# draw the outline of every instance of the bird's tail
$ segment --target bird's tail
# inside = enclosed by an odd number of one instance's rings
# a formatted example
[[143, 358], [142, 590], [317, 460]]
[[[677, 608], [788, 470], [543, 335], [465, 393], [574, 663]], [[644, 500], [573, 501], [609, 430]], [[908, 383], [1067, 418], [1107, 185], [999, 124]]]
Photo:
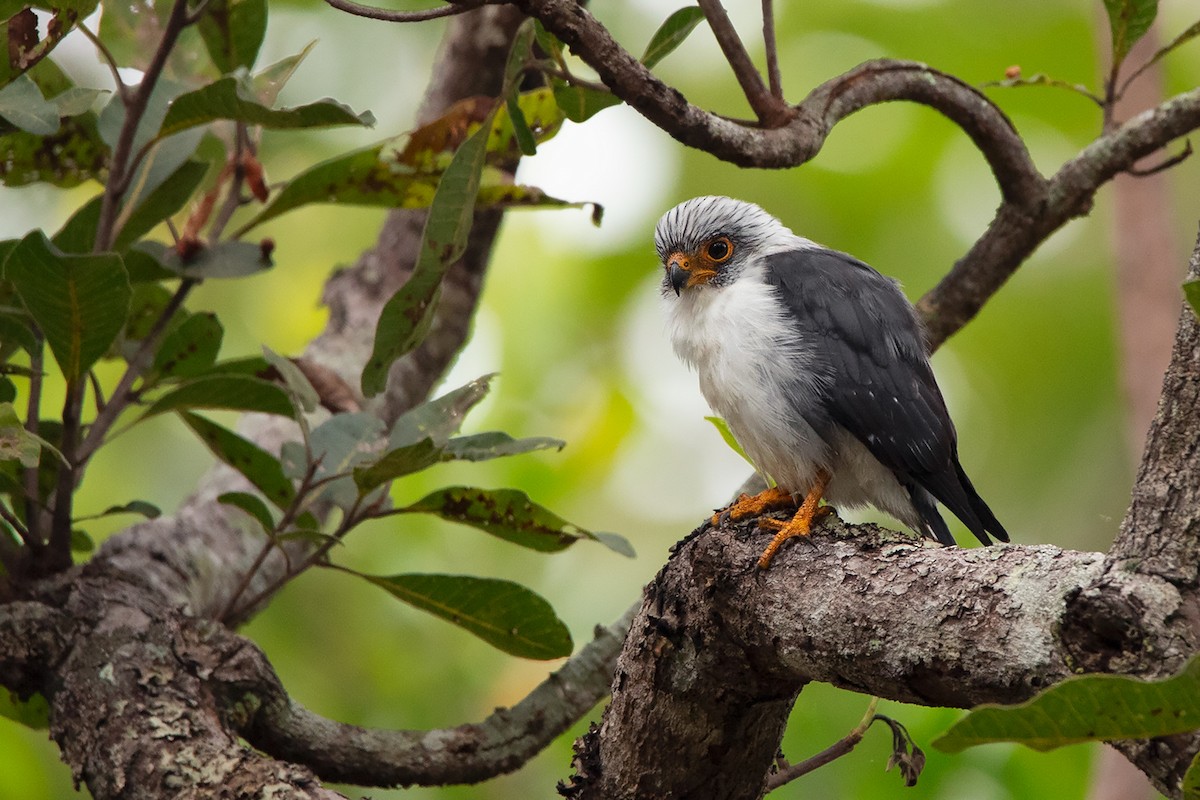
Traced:
[[964, 517], [963, 520], [977, 537], [985, 544], [991, 544], [985, 533], [990, 533], [1002, 542], [1010, 542], [1009, 535], [987, 504], [980, 496], [962, 467], [956, 460], [954, 465], [956, 472], [972, 512], [978, 524], [978, 529], [970, 524]]

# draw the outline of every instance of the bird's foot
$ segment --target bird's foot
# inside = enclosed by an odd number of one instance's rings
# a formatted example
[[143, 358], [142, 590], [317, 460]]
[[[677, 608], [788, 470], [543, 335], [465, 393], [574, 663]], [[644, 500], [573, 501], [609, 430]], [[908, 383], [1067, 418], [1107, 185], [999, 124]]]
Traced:
[[809, 535], [813, 524], [833, 512], [832, 506], [818, 506], [828, 480], [827, 473], [819, 473], [817, 484], [810, 490], [792, 519], [786, 522], [772, 519], [763, 519], [759, 521], [759, 527], [776, 530], [776, 535], [761, 555], [757, 563], [759, 569], [767, 569], [776, 553], [785, 541], [791, 538]]
[[740, 521], [751, 517], [758, 516], [766, 512], [795, 506], [795, 501], [790, 493], [777, 487], [772, 487], [752, 496], [743, 494], [732, 504], [724, 509], [713, 514], [711, 520], [712, 525], [717, 526], [729, 521]]

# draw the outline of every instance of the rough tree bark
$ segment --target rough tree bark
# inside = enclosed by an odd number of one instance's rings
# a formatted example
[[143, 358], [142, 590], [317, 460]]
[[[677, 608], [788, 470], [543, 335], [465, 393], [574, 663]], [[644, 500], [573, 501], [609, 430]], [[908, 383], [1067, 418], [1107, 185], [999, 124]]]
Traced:
[[[748, 525], [702, 530], [684, 542], [648, 589], [634, 619], [615, 622], [521, 703], [474, 725], [439, 731], [370, 731], [319, 718], [290, 699], [259, 649], [216, 621], [261, 546], [213, 501], [237, 479], [218, 469], [173, 517], [138, 526], [108, 541], [88, 565], [22, 588], [0, 605], [0, 683], [21, 693], [42, 692], [51, 703], [52, 733], [74, 773], [97, 797], [331, 797], [319, 779], [372, 784], [470, 782], [516, 767], [604, 696], [624, 639], [605, 722], [581, 742], [577, 776], [567, 791], [577, 797], [757, 797], [762, 793], [786, 715], [807, 682], [817, 680], [900, 700], [954, 706], [1019, 699], [1075, 671], [1122, 671], [1155, 677], [1173, 669], [1197, 649], [1199, 537], [1200, 337], [1194, 316], [1185, 313], [1125, 525], [1108, 555], [1019, 546], [968, 551], [933, 548], [875, 527], [832, 524], [810, 540], [791, 546], [767, 573], [753, 569], [762, 537]], [[964, 325], [1046, 236], [1089, 208], [1095, 192], [1116, 174], [1200, 124], [1200, 89], [1177, 96], [1101, 138], [1049, 179], [1039, 175], [1009, 121], [977, 91], [925, 65], [873, 61], [820, 87], [768, 128], [743, 125], [699, 110], [640, 66], [578, 5], [568, 0], [521, 0], [518, 4], [590, 62], [613, 91], [680, 140], [747, 166], [793, 166], [812, 157], [837, 121], [871, 103], [900, 99], [931, 105], [958, 123], [985, 152], [1005, 201], [982, 238], [921, 304], [935, 345]], [[310, 348], [309, 356], [351, 376], [366, 357], [380, 303], [412, 268], [421, 215], [406, 211], [390, 216], [376, 248], [327, 285], [330, 327]], [[432, 336], [421, 350], [394, 368], [385, 398], [370, 409], [386, 421], [424, 397], [463, 342], [500, 216], [482, 214], [463, 263], [452, 270]], [[511, 7], [483, 7], [453, 21], [422, 115], [426, 121], [464, 94], [495, 92], [507, 43], [521, 18]], [[1121, 744], [1121, 749], [1172, 796], [1197, 741], [1179, 738]], [[267, 445], [291, 436], [288, 430], [256, 417], [245, 428]], [[284, 567], [271, 558], [250, 592], [269, 586]]]

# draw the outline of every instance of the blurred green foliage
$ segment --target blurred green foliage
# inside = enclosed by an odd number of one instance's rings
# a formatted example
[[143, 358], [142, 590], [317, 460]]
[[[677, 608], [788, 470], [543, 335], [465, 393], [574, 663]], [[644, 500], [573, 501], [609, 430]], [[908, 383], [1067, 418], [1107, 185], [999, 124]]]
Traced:
[[[745, 171], [682, 147], [626, 108], [614, 108], [563, 132], [523, 166], [522, 180], [566, 199], [604, 202], [607, 220], [598, 231], [577, 211], [511, 212], [497, 249], [474, 336], [446, 387], [498, 370], [496, 388], [465, 429], [560, 437], [568, 448], [499, 461], [438, 465], [394, 490], [397, 504], [409, 504], [447, 483], [519, 488], [583, 527], [621, 532], [636, 545], [636, 562], [595, 547], [544, 556], [433, 518], [402, 517], [373, 523], [350, 540], [342, 561], [369, 573], [450, 572], [520, 580], [551, 601], [578, 643], [623, 612], [664, 560], [667, 548], [731, 495], [748, 471], [708, 423], [694, 383], [667, 351], [656, 308], [658, 272], [650, 243], [660, 212], [693, 194], [723, 193], [759, 202], [804, 236], [853, 253], [903, 281], [913, 299], [933, 285], [985, 226], [999, 198], [984, 163], [958, 130], [933, 112], [905, 104], [871, 108], [840, 124], [815, 162], [787, 172]], [[1123, 401], [1117, 383], [1109, 202], [1103, 192], [1093, 213], [1048, 241], [971, 324], [933, 360], [958, 426], [964, 465], [1017, 542], [1102, 550], [1111, 541], [1126, 504], [1135, 459], [1125, 449]], [[513, 704], [546, 675], [547, 664], [509, 658], [464, 632], [402, 606], [366, 583], [319, 571], [302, 576], [245, 629], [267, 652], [293, 695], [317, 712], [356, 724], [411, 728], [450, 726], [483, 718], [497, 705]], [[975, 84], [1002, 79], [1009, 66], [1097, 88], [1108, 25], [1099, 2], [1044, 0], [980, 3], [969, 0], [849, 0], [839, 3], [780, 2], [777, 14], [784, 85], [789, 100], [869, 57], [916, 58]], [[424, 89], [442, 21], [399, 27], [349, 17], [309, 0], [273, 4], [259, 63], [271, 63], [320, 39], [280, 99], [284, 106], [327, 94], [379, 118], [376, 130], [264, 136], [262, 156], [270, 179], [289, 177], [333, 155], [406, 130]], [[889, 751], [886, 729], [871, 731], [853, 754], [777, 792], [772, 797], [1084, 798], [1094, 749], [1080, 745], [1041, 755], [1009, 745], [989, 745], [954, 757], [927, 748], [961, 713], [884, 703], [879, 710], [902, 721], [930, 758], [914, 790], [883, 770]], [[385, 212], [320, 206], [297, 211], [262, 227], [277, 242], [276, 269], [244, 279], [201, 286], [187, 304], [193, 312], [221, 308], [227, 356], [298, 351], [323, 325], [322, 280], [371, 245]], [[97, 457], [76, 507], [80, 513], [101, 510], [128, 496], [127, 486], [169, 512], [212, 461], [209, 453], [172, 419], [136, 428]], [[1094, 137], [1101, 125], [1097, 108], [1077, 95], [1047, 88], [989, 89], [1023, 134], [1040, 169], [1050, 173]], [[47, 734], [0, 719], [0, 797], [33, 800], [76, 796]], [[655, 69], [696, 103], [734, 117], [749, 112], [704, 25]], [[782, 748], [797, 761], [839, 739], [861, 716], [867, 699], [817, 684], [803, 691]], [[476, 787], [366, 791], [373, 798], [516, 798], [553, 796], [553, 782], [569, 774], [570, 742], [583, 723], [519, 772]], [[63, 219], [95, 190], [86, 186], [67, 190], [2, 190], [4, 239]], [[674, 6], [631, 0], [594, 9], [635, 54]], [[1195, 228], [1197, 164], [1172, 170], [1180, 275]], [[1182, 48], [1165, 61], [1167, 91], [1193, 87], [1200, 70], [1200, 47]], [[69, 73], [105, 79], [86, 42], [57, 51]], [[1193, 22], [1185, 3], [1161, 3], [1165, 41]], [[730, 9], [748, 41], [758, 28], [757, 3]]]

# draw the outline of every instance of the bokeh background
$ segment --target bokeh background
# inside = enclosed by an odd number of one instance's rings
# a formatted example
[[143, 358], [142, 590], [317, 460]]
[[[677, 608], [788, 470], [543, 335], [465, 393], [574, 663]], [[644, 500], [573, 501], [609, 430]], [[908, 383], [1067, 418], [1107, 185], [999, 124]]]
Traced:
[[[620, 532], [638, 548], [635, 561], [584, 543], [556, 556], [533, 553], [452, 524], [407, 517], [359, 531], [339, 557], [370, 572], [455, 572], [520, 580], [550, 599], [580, 644], [629, 606], [666, 558], [667, 548], [729, 497], [749, 472], [709, 425], [693, 376], [675, 362], [662, 330], [651, 230], [663, 210], [695, 194], [726, 193], [763, 204], [802, 235], [854, 254], [901, 280], [914, 300], [931, 287], [983, 230], [1000, 198], [985, 164], [963, 134], [933, 112], [911, 104], [870, 108], [839, 125], [816, 161], [791, 171], [744, 171], [681, 146], [627, 108], [613, 108], [580, 126], [570, 124], [521, 166], [520, 178], [564, 199], [603, 202], [607, 212], [599, 229], [580, 211], [516, 211], [506, 219], [471, 342], [443, 388], [498, 370], [494, 391], [469, 419], [465, 430], [561, 437], [567, 449], [490, 463], [440, 465], [395, 487], [395, 500], [406, 503], [441, 485], [515, 486], [582, 527]], [[1124, 440], [1124, 403], [1118, 384], [1110, 199], [1102, 192], [1094, 211], [1048, 240], [973, 323], [939, 351], [933, 362], [959, 428], [963, 463], [1017, 542], [1104, 550], [1122, 518], [1134, 469]], [[244, 631], [267, 651], [293, 695], [319, 713], [360, 725], [423, 729], [476, 721], [518, 700], [557, 665], [510, 659], [470, 636], [340, 574], [313, 573], [295, 582]], [[785, 93], [796, 102], [815, 85], [869, 58], [919, 59], [975, 84], [1002, 79], [1009, 65], [1096, 88], [1107, 25], [1099, 0], [851, 0], [824, 4], [780, 0], [777, 13]], [[378, 116], [376, 129], [265, 136], [263, 156], [270, 179], [280, 181], [335, 153], [409, 130], [445, 23], [396, 26], [349, 17], [316, 2], [274, 2], [261, 66], [319, 42], [280, 100], [287, 105], [330, 96]], [[927, 769], [913, 790], [883, 770], [890, 750], [887, 730], [872, 730], [853, 754], [777, 792], [773, 797], [960, 799], [1084, 798], [1096, 749], [1080, 746], [1045, 754], [997, 744], [950, 757], [927, 747], [961, 713], [886, 703], [880, 711], [900, 719], [929, 753]], [[249, 279], [203, 285], [188, 306], [218, 310], [227, 332], [223, 356], [252, 355], [261, 345], [296, 354], [325, 322], [318, 300], [324, 278], [372, 244], [384, 211], [324, 206], [287, 214], [264, 231], [278, 242], [275, 270]], [[84, 512], [139, 497], [172, 509], [207, 469], [211, 456], [173, 419], [159, 419], [118, 439], [89, 471], [79, 508]], [[1099, 108], [1066, 90], [988, 89], [1013, 120], [1047, 175], [1098, 134]], [[0, 718], [0, 798], [31, 800], [80, 796], [46, 735]], [[704, 26], [656, 69], [699, 105], [733, 116], [749, 116], [732, 75]], [[570, 744], [583, 722], [518, 773], [470, 788], [345, 791], [375, 798], [553, 798], [555, 781], [569, 776]], [[842, 737], [862, 717], [867, 698], [814, 684], [800, 697], [782, 749], [798, 761]], [[96, 188], [0, 191], [0, 237], [56, 226]], [[678, 4], [659, 0], [607, 0], [592, 9], [634, 53]], [[1173, 237], [1182, 273], [1200, 215], [1195, 163], [1171, 172]], [[106, 79], [86, 41], [73, 35], [57, 58], [79, 81], [101, 86]], [[1166, 60], [1166, 91], [1192, 88], [1200, 75], [1200, 45], [1191, 44]], [[1192, 0], [1162, 0], [1160, 16], [1166, 41], [1196, 20]], [[758, 3], [729, 3], [734, 20], [757, 54]]]

